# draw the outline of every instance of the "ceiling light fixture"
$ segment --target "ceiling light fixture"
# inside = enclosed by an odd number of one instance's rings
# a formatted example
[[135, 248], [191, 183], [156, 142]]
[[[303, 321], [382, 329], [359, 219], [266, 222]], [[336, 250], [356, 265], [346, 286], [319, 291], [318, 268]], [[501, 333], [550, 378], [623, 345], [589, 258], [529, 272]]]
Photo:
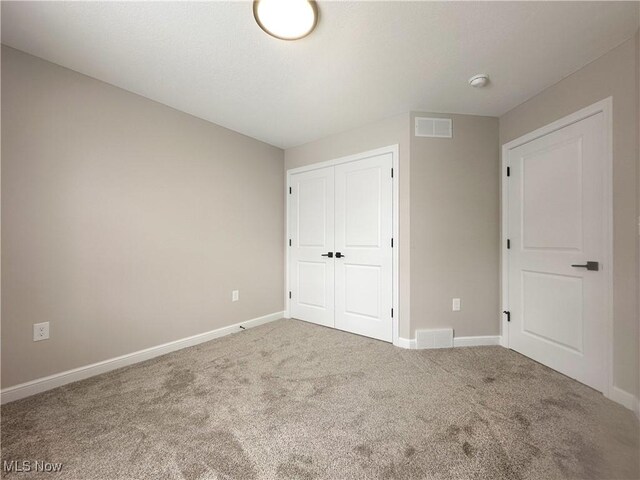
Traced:
[[313, 31], [318, 21], [318, 9], [315, 0], [254, 0], [253, 7], [253, 11], [255, 19], [259, 26], [268, 34], [276, 38], [284, 40], [296, 40], [304, 37]]
[[479, 74], [472, 76], [469, 80], [469, 84], [473, 87], [480, 88], [486, 86], [489, 82], [489, 76], [486, 74]]

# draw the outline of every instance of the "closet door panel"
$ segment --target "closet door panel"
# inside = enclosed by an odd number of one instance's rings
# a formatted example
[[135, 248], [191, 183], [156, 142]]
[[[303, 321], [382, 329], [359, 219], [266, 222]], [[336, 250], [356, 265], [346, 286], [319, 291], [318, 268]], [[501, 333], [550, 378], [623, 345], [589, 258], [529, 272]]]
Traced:
[[389, 153], [335, 166], [335, 327], [343, 330], [386, 341], [392, 341], [392, 207], [392, 155]]
[[289, 230], [291, 239], [289, 268], [291, 297], [290, 310], [292, 317], [326, 326], [334, 326], [334, 260], [332, 256], [334, 249], [334, 166], [293, 175], [290, 180], [291, 192], [289, 196]]

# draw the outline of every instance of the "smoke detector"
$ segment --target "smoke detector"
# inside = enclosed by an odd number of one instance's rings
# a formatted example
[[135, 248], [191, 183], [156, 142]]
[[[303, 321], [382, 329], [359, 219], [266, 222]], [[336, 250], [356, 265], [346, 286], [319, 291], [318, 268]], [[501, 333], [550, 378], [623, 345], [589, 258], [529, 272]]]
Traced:
[[486, 86], [489, 82], [489, 76], [486, 74], [479, 74], [472, 76], [469, 80], [469, 84], [473, 87], [480, 88]]

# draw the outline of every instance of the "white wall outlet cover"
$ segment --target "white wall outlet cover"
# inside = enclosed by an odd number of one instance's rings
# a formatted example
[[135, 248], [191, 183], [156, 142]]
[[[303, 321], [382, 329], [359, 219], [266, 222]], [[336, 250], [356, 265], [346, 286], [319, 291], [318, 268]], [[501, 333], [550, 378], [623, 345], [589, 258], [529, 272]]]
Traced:
[[452, 310], [455, 311], [460, 311], [461, 307], [461, 302], [460, 298], [453, 298], [452, 303]]
[[49, 339], [49, 322], [43, 322], [41, 323], [33, 324], [33, 341], [39, 341]]
[[234, 302], [239, 300], [239, 292], [238, 290], [234, 290], [233, 292], [232, 290], [232, 301]]

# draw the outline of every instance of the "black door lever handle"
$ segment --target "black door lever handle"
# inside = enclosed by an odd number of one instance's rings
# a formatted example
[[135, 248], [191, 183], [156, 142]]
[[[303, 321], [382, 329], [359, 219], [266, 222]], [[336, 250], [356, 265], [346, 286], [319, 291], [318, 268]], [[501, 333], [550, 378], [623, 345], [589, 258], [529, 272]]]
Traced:
[[573, 267], [580, 268], [586, 268], [587, 270], [594, 271], [599, 271], [599, 262], [593, 261], [587, 261], [586, 264], [580, 265], [582, 264], [574, 264], [570, 265]]
[[335, 258], [344, 258], [345, 256], [340, 252], [336, 252], [335, 256], [337, 257]]
[[325, 254], [321, 254], [321, 256], [327, 257], [329, 258], [333, 258], [333, 252], [329, 252]]

